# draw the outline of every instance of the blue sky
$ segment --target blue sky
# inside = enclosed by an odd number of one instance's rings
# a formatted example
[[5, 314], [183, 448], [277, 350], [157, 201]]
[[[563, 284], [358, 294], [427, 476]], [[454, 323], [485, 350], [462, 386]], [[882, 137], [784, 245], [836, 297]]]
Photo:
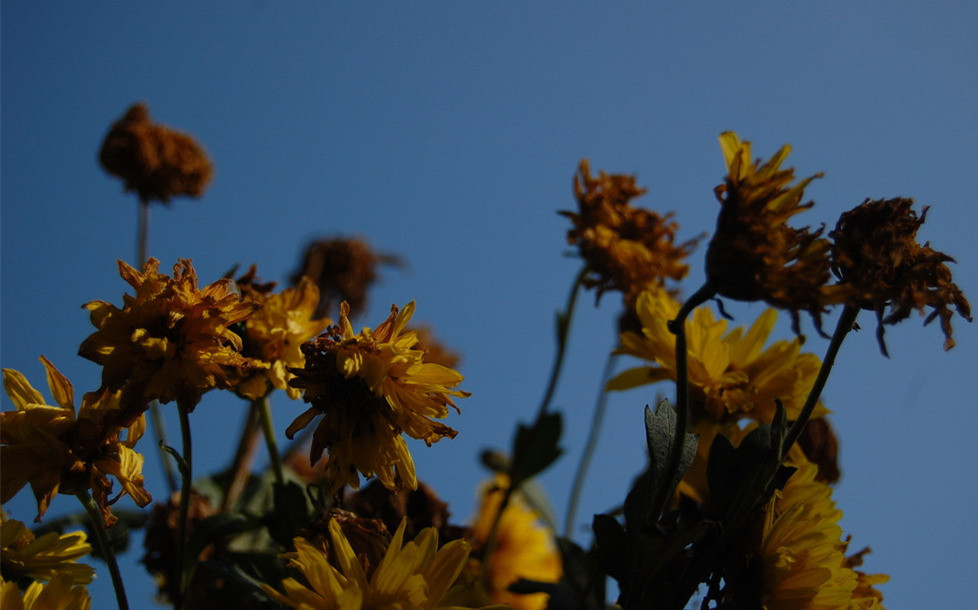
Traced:
[[[154, 208], [150, 250], [169, 269], [178, 257], [192, 258], [203, 282], [211, 281], [235, 263], [256, 263], [266, 279], [286, 280], [308, 240], [321, 235], [358, 235], [408, 261], [406, 270], [386, 270], [359, 325], [377, 325], [393, 303], [418, 302], [416, 317], [463, 355], [464, 388], [474, 393], [447, 422], [461, 432], [454, 441], [412, 445], [420, 477], [435, 486], [460, 521], [469, 518], [481, 473], [475, 458], [484, 446], [507, 447], [514, 423], [533, 417], [553, 355], [553, 316], [579, 267], [564, 242], [568, 222], [555, 211], [574, 208], [570, 180], [580, 158], [589, 158], [593, 169], [634, 174], [649, 191], [642, 205], [676, 213], [684, 238], [712, 230], [718, 208], [711, 191], [725, 173], [716, 135], [734, 129], [764, 157], [790, 142], [798, 175], [827, 174], [807, 190], [818, 205], [796, 221], [832, 226], [840, 213], [869, 197], [909, 196], [932, 208], [919, 237], [955, 257], [954, 277], [967, 296], [978, 299], [972, 189], [978, 166], [977, 8], [972, 3], [820, 3], [811, 5], [708, 3], [428, 3], [171, 3], [156, 5], [10, 2], [2, 6], [2, 363], [44, 387], [39, 355], [47, 355], [83, 393], [98, 386], [99, 368], [76, 355], [78, 345], [92, 330], [81, 304], [96, 298], [118, 303], [128, 286], [116, 274], [116, 259], [134, 259], [136, 202], [96, 165], [97, 150], [108, 126], [134, 101], [146, 101], [155, 120], [195, 134], [215, 161], [216, 179], [203, 198]], [[974, 524], [978, 339], [973, 326], [955, 319], [957, 347], [944, 354], [938, 327], [922, 328], [916, 316], [887, 332], [890, 360], [877, 353], [870, 316], [863, 314], [864, 331], [847, 340], [824, 396], [842, 441], [843, 478], [835, 493], [854, 547], [873, 546], [867, 568], [893, 575], [884, 590], [889, 607], [944, 607], [969, 602], [978, 532]], [[567, 418], [566, 456], [542, 479], [555, 505], [562, 508], [590, 414], [620, 301], [609, 294], [597, 309], [588, 294], [575, 317], [566, 369], [555, 401]], [[580, 519], [618, 503], [643, 462], [642, 407], [656, 398], [654, 389], [615, 395]], [[193, 415], [198, 465], [225, 466], [244, 407], [228, 396], [208, 395]], [[150, 598], [151, 581], [137, 568], [126, 568], [133, 578], [129, 597], [137, 608]], [[275, 425], [282, 431], [303, 406], [276, 396]], [[92, 587], [97, 607], [112, 604], [110, 579], [104, 573]], [[727, 303], [738, 324], [749, 325], [762, 308]], [[34, 514], [24, 493], [6, 507], [27, 522]], [[164, 497], [154, 456], [145, 466], [151, 492]], [[702, 279], [703, 250], [697, 251], [687, 293]], [[49, 515], [76, 510], [70, 498], [58, 497]], [[808, 348], [821, 355], [827, 343], [809, 331]]]

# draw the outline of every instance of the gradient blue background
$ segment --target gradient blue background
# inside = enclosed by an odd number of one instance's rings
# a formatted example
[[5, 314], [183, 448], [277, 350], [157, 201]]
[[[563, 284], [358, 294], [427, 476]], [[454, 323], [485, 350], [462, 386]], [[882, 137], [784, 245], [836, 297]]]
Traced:
[[[570, 182], [579, 159], [587, 156], [595, 170], [635, 174], [649, 192], [642, 205], [676, 213], [684, 238], [712, 229], [718, 207], [711, 192], [725, 173], [716, 135], [732, 128], [766, 157], [788, 142], [798, 174], [826, 173], [807, 190], [818, 204], [796, 222], [833, 225], [839, 214], [868, 197], [910, 196], [932, 208], [920, 237], [956, 258], [955, 279], [969, 297], [977, 298], [974, 192], [978, 127], [978, 8], [970, 2], [667, 5], [663, 3], [307, 3], [113, 3], [7, 2], [2, 6], [2, 364], [21, 371], [47, 395], [39, 354], [47, 355], [73, 382], [79, 395], [98, 386], [99, 367], [76, 356], [77, 346], [92, 330], [81, 304], [96, 298], [119, 304], [127, 286], [116, 274], [116, 259], [134, 260], [137, 202], [95, 162], [107, 126], [137, 100], [147, 101], [155, 120], [195, 134], [213, 157], [217, 176], [204, 198], [154, 208], [150, 250], [168, 270], [178, 257], [191, 258], [205, 283], [235, 264], [257, 262], [264, 278], [285, 280], [307, 241], [321, 235], [359, 235], [410, 262], [407, 270], [386, 270], [359, 325], [377, 325], [394, 302], [418, 301], [416, 320], [432, 323], [438, 337], [463, 354], [464, 388], [474, 393], [446, 423], [461, 431], [456, 440], [412, 447], [420, 476], [439, 490], [460, 522], [470, 517], [481, 472], [475, 457], [484, 446], [507, 447], [514, 423], [533, 417], [553, 355], [553, 319], [579, 266], [564, 243], [568, 222], [555, 211], [574, 208]], [[855, 549], [872, 546], [866, 569], [893, 576], [883, 588], [889, 608], [970, 606], [978, 533], [975, 525], [978, 337], [971, 325], [955, 319], [958, 347], [944, 354], [940, 331], [913, 318], [887, 332], [891, 360], [878, 354], [870, 315], [862, 315], [865, 330], [847, 340], [825, 395], [841, 440], [844, 476], [835, 493]], [[566, 414], [566, 455], [543, 480], [560, 515], [587, 426], [620, 300], [610, 293], [596, 309], [589, 293], [580, 304], [556, 401]], [[617, 504], [643, 462], [642, 407], [670, 386], [615, 395], [581, 512], [578, 540], [586, 544], [589, 516]], [[193, 415], [198, 472], [226, 466], [239, 429], [243, 404], [211, 392]], [[152, 580], [135, 564], [139, 551], [123, 557], [132, 607], [151, 607]], [[304, 405], [274, 396], [276, 426], [281, 432]], [[146, 447], [146, 475], [156, 499], [165, 497], [154, 452]], [[100, 563], [95, 608], [113, 607], [110, 579]], [[27, 489], [5, 508], [26, 522], [35, 516]], [[748, 325], [762, 308], [727, 303], [738, 324]], [[695, 253], [687, 294], [702, 280], [703, 249]], [[71, 497], [54, 501], [51, 516], [77, 510]], [[820, 355], [828, 342], [809, 332], [808, 348]]]

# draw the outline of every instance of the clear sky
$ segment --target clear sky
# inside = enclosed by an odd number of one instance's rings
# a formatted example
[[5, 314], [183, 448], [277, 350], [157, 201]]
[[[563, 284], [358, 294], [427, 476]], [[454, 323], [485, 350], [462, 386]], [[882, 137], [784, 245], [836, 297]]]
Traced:
[[[76, 356], [79, 343], [93, 330], [81, 305], [95, 298], [119, 304], [127, 286], [116, 274], [116, 260], [135, 258], [136, 199], [97, 166], [96, 154], [107, 127], [135, 101], [146, 101], [155, 120], [195, 134], [213, 158], [217, 176], [204, 198], [154, 208], [149, 251], [169, 270], [178, 257], [192, 258], [203, 282], [213, 281], [234, 263], [256, 263], [265, 279], [286, 280], [307, 240], [324, 235], [359, 235], [410, 263], [406, 270], [386, 270], [357, 326], [376, 326], [393, 304], [417, 300], [416, 320], [431, 323], [439, 337], [463, 355], [464, 388], [474, 393], [447, 422], [461, 433], [432, 447], [412, 443], [420, 477], [436, 487], [460, 522], [470, 517], [481, 472], [476, 456], [484, 446], [507, 447], [515, 422], [532, 418], [553, 359], [553, 312], [561, 306], [579, 266], [564, 243], [568, 222], [555, 211], [574, 207], [570, 180], [581, 157], [611, 173], [633, 173], [649, 191], [642, 205], [676, 213], [683, 238], [712, 230], [718, 206], [711, 191], [725, 173], [716, 135], [734, 129], [765, 158], [788, 142], [798, 175], [826, 172], [807, 192], [818, 204], [796, 222], [832, 226], [840, 213], [869, 197], [908, 196], [931, 208], [920, 238], [955, 257], [954, 278], [968, 297], [978, 299], [973, 192], [978, 166], [978, 5], [969, 2], [765, 3], [380, 3], [172, 2], [159, 4], [9, 1], [2, 16], [2, 365], [22, 371], [47, 396], [39, 355], [45, 354], [72, 380], [79, 395], [99, 384], [99, 367]], [[978, 337], [973, 326], [955, 318], [957, 347], [944, 354], [938, 326], [923, 328], [916, 316], [887, 332], [890, 360], [878, 354], [870, 315], [862, 315], [864, 331], [847, 340], [824, 396], [841, 439], [843, 478], [835, 493], [855, 549], [872, 546], [867, 569], [893, 576], [883, 588], [889, 608], [970, 606], [976, 562]], [[612, 293], [596, 309], [589, 294], [580, 304], [556, 401], [566, 414], [566, 456], [542, 480], [561, 516], [621, 300]], [[615, 395], [580, 515], [581, 523], [618, 503], [643, 462], [642, 409], [665, 386]], [[245, 407], [237, 399], [211, 393], [193, 415], [198, 471], [227, 464]], [[148, 605], [152, 582], [138, 567], [126, 567], [133, 607]], [[281, 432], [304, 407], [274, 396], [276, 426]], [[100, 563], [95, 607], [112, 607], [111, 581]], [[164, 497], [156, 456], [146, 449], [149, 489], [159, 500]], [[25, 522], [34, 516], [27, 490], [6, 507]], [[738, 324], [749, 325], [762, 308], [727, 303]], [[694, 253], [687, 295], [702, 281], [703, 249]], [[48, 515], [77, 510], [72, 499], [61, 495]], [[820, 356], [828, 343], [810, 331], [806, 347]]]

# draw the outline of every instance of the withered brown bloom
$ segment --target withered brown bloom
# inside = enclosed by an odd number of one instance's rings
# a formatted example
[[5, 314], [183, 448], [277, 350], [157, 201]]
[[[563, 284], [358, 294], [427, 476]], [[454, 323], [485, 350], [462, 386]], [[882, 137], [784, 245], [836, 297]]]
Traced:
[[315, 318], [321, 318], [327, 315], [333, 308], [334, 303], [345, 301], [350, 305], [350, 315], [355, 316], [365, 310], [367, 291], [377, 279], [377, 268], [379, 264], [401, 265], [400, 259], [394, 256], [375, 252], [365, 240], [354, 238], [331, 238], [316, 241], [307, 246], [300, 266], [291, 279], [292, 285], [298, 285], [303, 276], [307, 277], [319, 288], [319, 303], [315, 313]]
[[927, 307], [933, 308], [925, 320], [925, 324], [939, 317], [945, 337], [944, 350], [953, 347], [951, 320], [953, 307], [966, 320], [971, 321], [970, 305], [959, 288], [953, 283], [951, 271], [945, 263], [955, 261], [949, 256], [917, 242], [916, 233], [925, 220], [928, 207], [918, 217], [912, 208], [913, 200], [906, 198], [867, 200], [855, 208], [842, 214], [835, 229], [828, 234], [834, 243], [832, 251], [833, 269], [850, 291], [849, 304], [876, 312], [878, 321], [877, 336], [882, 353], [888, 355], [883, 338], [885, 324], [894, 324], [908, 317], [914, 308], [923, 315]]
[[588, 288], [597, 288], [598, 299], [606, 290], [620, 290], [627, 306], [632, 307], [641, 291], [663, 286], [666, 279], [679, 281], [688, 273], [689, 267], [684, 261], [695, 245], [695, 239], [677, 245], [674, 238], [679, 226], [672, 219], [672, 213], [663, 216], [651, 211], [631, 206], [632, 200], [646, 193], [647, 189], [638, 187], [633, 176], [600, 172], [596, 178], [591, 175], [588, 160], [582, 160], [574, 180], [574, 191], [578, 204], [578, 212], [560, 211], [561, 215], [568, 217], [574, 225], [567, 235], [568, 243], [577, 246], [590, 271], [584, 282]]
[[143, 202], [155, 200], [167, 204], [172, 197], [182, 195], [199, 197], [210, 181], [213, 173], [212, 164], [203, 148], [190, 136], [152, 122], [146, 104], [138, 103], [130, 107], [124, 116], [112, 125], [103, 143], [99, 156], [100, 162], [105, 171], [122, 179], [127, 191], [135, 191]]
[[722, 207], [717, 220], [717, 228], [707, 251], [707, 278], [719, 295], [738, 300], [749, 301], [763, 300], [775, 307], [791, 311], [794, 332], [799, 333], [799, 311], [808, 311], [819, 329], [821, 314], [825, 306], [842, 302], [842, 290], [836, 286], [826, 286], [831, 278], [828, 240], [821, 238], [822, 228], [812, 232], [807, 227], [798, 229], [787, 226], [788, 218], [813, 206], [815, 202], [801, 203], [805, 186], [822, 174], [815, 174], [792, 186], [794, 168], [779, 168], [791, 150], [786, 145], [762, 166], [759, 159], [752, 163], [750, 142], [742, 142], [733, 132], [725, 132], [719, 137], [728, 171], [725, 181], [714, 190]]

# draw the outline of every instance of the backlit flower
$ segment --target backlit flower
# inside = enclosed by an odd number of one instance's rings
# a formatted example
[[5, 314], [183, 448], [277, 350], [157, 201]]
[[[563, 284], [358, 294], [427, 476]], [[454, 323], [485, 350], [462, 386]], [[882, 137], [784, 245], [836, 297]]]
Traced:
[[148, 109], [143, 103], [137, 103], [128, 109], [125, 115], [112, 126], [103, 143], [99, 158], [104, 170], [124, 180], [126, 191], [136, 191], [142, 201], [157, 200], [167, 204], [174, 195], [200, 196], [210, 181], [213, 171], [211, 163], [202, 147], [190, 136], [153, 123], [150, 119]]
[[[264, 396], [273, 389], [285, 390], [292, 399], [299, 397], [301, 391], [288, 385], [288, 380], [293, 377], [288, 368], [301, 368], [305, 362], [300, 345], [322, 332], [332, 321], [326, 318], [314, 319], [314, 314], [319, 301], [319, 291], [312, 281], [304, 277], [296, 287], [286, 289], [278, 293], [269, 293], [251, 288], [250, 282], [238, 280], [237, 284], [245, 296], [260, 304], [259, 308], [243, 322], [243, 330], [239, 333], [243, 340], [243, 355], [251, 359], [248, 367], [243, 370], [244, 377], [235, 382], [235, 391], [240, 395], [253, 400]], [[253, 277], [254, 267], [244, 278]]]
[[[548, 598], [547, 593], [518, 594], [508, 591], [508, 587], [520, 579], [542, 582], [558, 582], [562, 574], [561, 558], [554, 541], [554, 533], [540, 522], [540, 515], [517, 493], [512, 496], [500, 518], [495, 545], [489, 560], [487, 591], [492, 603], [505, 604], [523, 610], [541, 610], [546, 607]], [[484, 550], [508, 484], [508, 478], [499, 474], [493, 482], [484, 486], [477, 515], [471, 531], [474, 547]], [[473, 571], [482, 571], [477, 561]]]
[[567, 242], [577, 246], [590, 271], [590, 276], [585, 279], [585, 285], [597, 288], [598, 297], [607, 290], [621, 290], [626, 304], [632, 305], [641, 291], [662, 286], [667, 278], [678, 282], [688, 273], [689, 267], [684, 261], [695, 244], [696, 239], [675, 245], [675, 236], [678, 226], [671, 218], [671, 213], [663, 216], [651, 211], [630, 206], [632, 200], [646, 193], [646, 189], [638, 187], [633, 176], [616, 174], [608, 175], [601, 171], [597, 177], [591, 177], [587, 160], [581, 160], [579, 174], [574, 176], [574, 189], [579, 208], [578, 212], [560, 211], [575, 225], [568, 231]]
[[[783, 403], [789, 420], [797, 417], [818, 372], [820, 361], [816, 355], [801, 352], [801, 339], [780, 340], [764, 348], [776, 321], [777, 313], [769, 308], [746, 331], [739, 327], [727, 332], [727, 320], [715, 318], [709, 308], [699, 307], [686, 321], [690, 394], [694, 418], [715, 422], [729, 422], [746, 417], [766, 423], [771, 421], [778, 398]], [[635, 308], [642, 328], [642, 336], [632, 332], [623, 332], [619, 352], [648, 360], [652, 365], [624, 371], [609, 382], [607, 389], [620, 390], [658, 381], [676, 379], [675, 335], [667, 329], [667, 323], [676, 317], [680, 306], [669, 294], [660, 290], [642, 293]], [[823, 407], [817, 407], [815, 417], [827, 413]]]
[[306, 584], [290, 577], [281, 582], [284, 593], [264, 583], [263, 588], [270, 597], [290, 608], [337, 610], [341, 608], [437, 608], [464, 565], [469, 552], [468, 544], [463, 540], [456, 540], [438, 548], [438, 535], [433, 528], [424, 529], [415, 540], [404, 543], [404, 524], [400, 526], [394, 535], [381, 562], [372, 570], [365, 569], [335, 519], [329, 525], [334, 556], [329, 557], [322, 549], [299, 537], [294, 540], [296, 551], [287, 555], [290, 565], [298, 569], [305, 578]]
[[952, 281], [951, 271], [945, 263], [955, 261], [951, 257], [917, 242], [916, 233], [925, 220], [927, 209], [918, 217], [912, 208], [913, 200], [904, 197], [886, 200], [866, 200], [855, 208], [842, 214], [835, 229], [828, 234], [833, 241], [833, 267], [845, 285], [851, 289], [849, 304], [876, 312], [878, 323], [877, 335], [881, 351], [887, 353], [883, 337], [883, 325], [896, 323], [907, 318], [915, 308], [923, 315], [927, 307], [933, 309], [926, 318], [925, 324], [938, 317], [945, 336], [944, 349], [950, 349], [954, 344], [951, 325], [952, 307], [964, 318], [971, 322], [970, 305], [960, 290]]
[[398, 489], [403, 484], [413, 490], [417, 485], [414, 464], [401, 432], [430, 444], [444, 437], [454, 437], [457, 431], [431, 418], [440, 419], [448, 416], [448, 406], [456, 408], [451, 397], [466, 397], [469, 393], [453, 389], [464, 379], [458, 372], [438, 364], [426, 362], [415, 332], [403, 330], [415, 310], [413, 301], [399, 311], [394, 305], [389, 317], [374, 330], [367, 328], [355, 334], [349, 319], [349, 306], [342, 304], [339, 325], [330, 327], [327, 332], [301, 346], [306, 359], [304, 368], [291, 371], [297, 376], [289, 383], [304, 390], [304, 400], [313, 405], [288, 426], [286, 434], [289, 438], [322, 415], [313, 437], [309, 458], [313, 464], [328, 450], [326, 467], [334, 491], [344, 485], [359, 487], [358, 471], [366, 476], [375, 476], [389, 489]]
[[[145, 418], [137, 417], [124, 426], [120, 421], [127, 420], [119, 403], [119, 395], [108, 390], [86, 393], [76, 417], [72, 384], [47, 359], [42, 357], [51, 391], [58, 406], [48, 406], [42, 395], [17, 371], [3, 368], [4, 386], [16, 410], [0, 413], [0, 491], [0, 501], [6, 502], [29, 483], [37, 500], [39, 522], [57, 492], [74, 493], [90, 488], [108, 526], [116, 521], [108, 507], [127, 493], [140, 507], [152, 500], [145, 489], [142, 473], [143, 457], [133, 449], [145, 429]], [[115, 477], [123, 487], [118, 497], [109, 499], [112, 488], [109, 476]]]
[[159, 260], [150, 258], [141, 272], [119, 260], [120, 275], [137, 291], [134, 296], [124, 295], [122, 309], [99, 299], [86, 304], [93, 325], [98, 329], [81, 344], [79, 354], [103, 366], [102, 386], [111, 390], [122, 390], [124, 407], [135, 417], [145, 409], [148, 402], [155, 399], [165, 403], [175, 400], [185, 409], [192, 410], [206, 390], [230, 387], [231, 377], [239, 368], [249, 366], [249, 360], [241, 356], [242, 340], [229, 327], [246, 319], [258, 307], [255, 303], [241, 300], [231, 289], [231, 279], [221, 279], [199, 290], [197, 276], [190, 260], [183, 259], [175, 266], [172, 278], [158, 272]]
[[6, 580], [17, 580], [26, 577], [36, 580], [50, 580], [59, 575], [68, 577], [75, 584], [86, 584], [92, 581], [94, 571], [92, 567], [81, 563], [76, 563], [78, 559], [90, 553], [92, 549], [84, 532], [79, 531], [61, 535], [56, 532], [50, 532], [38, 537], [20, 521], [9, 518], [5, 515], [0, 518], [0, 572]]
[[734, 299], [748, 301], [765, 300], [769, 305], [791, 311], [794, 329], [798, 333], [798, 311], [809, 311], [818, 327], [824, 305], [842, 302], [841, 288], [826, 286], [830, 278], [829, 242], [821, 237], [822, 228], [812, 233], [807, 228], [795, 229], [785, 224], [792, 216], [811, 207], [814, 202], [802, 203], [805, 188], [819, 173], [792, 185], [794, 168], [780, 169], [791, 149], [785, 145], [762, 166], [759, 159], [752, 163], [750, 142], [741, 142], [736, 133], [724, 132], [719, 138], [728, 171], [724, 183], [714, 190], [722, 207], [717, 220], [717, 228], [707, 251], [707, 278], [718, 294]]
[[61, 575], [54, 578], [48, 583], [36, 582], [32, 583], [23, 594], [15, 582], [6, 580], [0, 576], [0, 606], [5, 610], [89, 610], [91, 606], [91, 598], [86, 588], [73, 583], [70, 577]]

